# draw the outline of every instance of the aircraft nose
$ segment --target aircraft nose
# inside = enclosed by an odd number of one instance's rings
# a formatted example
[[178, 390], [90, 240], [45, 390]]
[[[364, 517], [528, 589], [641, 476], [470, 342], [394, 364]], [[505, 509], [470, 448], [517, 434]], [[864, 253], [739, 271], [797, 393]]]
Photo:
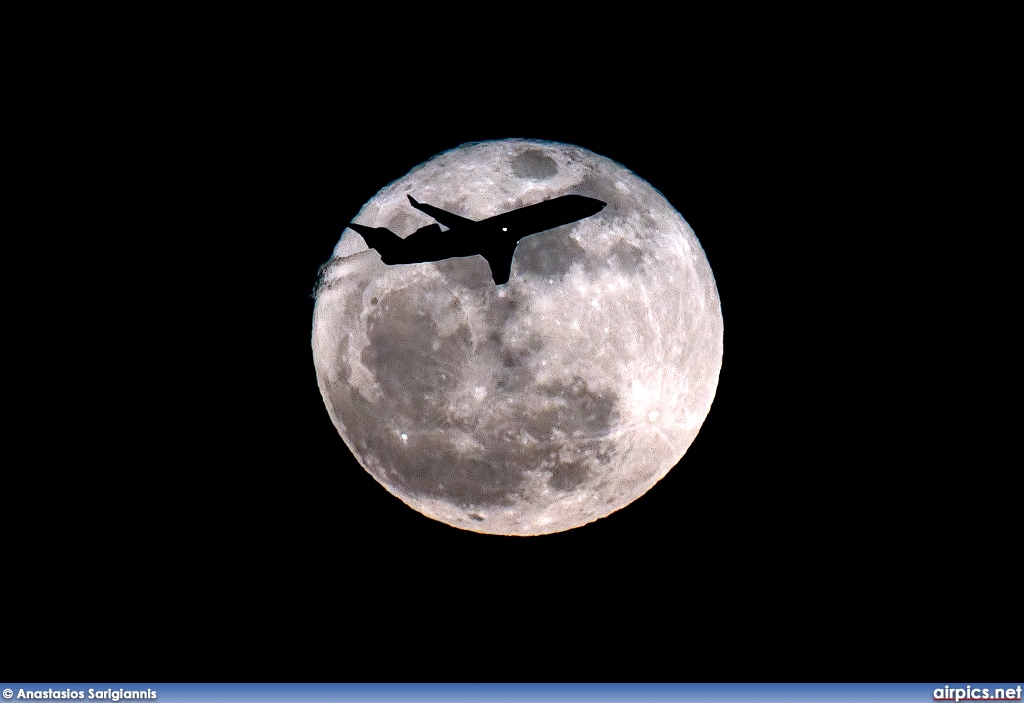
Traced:
[[588, 217], [599, 212], [605, 208], [607, 204], [606, 203], [596, 199], [583, 196], [576, 196], [579, 200], [578, 208], [585, 213], [584, 217]]

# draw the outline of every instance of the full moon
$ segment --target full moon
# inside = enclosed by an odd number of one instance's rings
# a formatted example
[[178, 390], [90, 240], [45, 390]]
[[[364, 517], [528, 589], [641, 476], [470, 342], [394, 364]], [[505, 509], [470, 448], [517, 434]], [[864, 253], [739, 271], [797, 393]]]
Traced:
[[568, 194], [584, 195], [608, 204], [599, 214], [524, 238], [516, 245], [509, 282], [496, 286], [486, 259], [476, 255], [420, 264], [386, 265], [358, 234], [347, 227], [317, 282], [312, 341], [317, 380], [329, 415], [345, 444], [366, 471], [392, 494], [423, 515], [461, 529], [490, 534], [528, 536], [566, 531], [610, 515], [645, 494], [681, 460], [711, 409], [723, 356], [723, 317], [714, 277], [701, 245], [684, 219], [654, 187], [620, 164], [574, 145], [519, 139], [466, 144], [434, 157], [379, 191], [350, 222], [388, 229], [403, 238], [435, 220], [410, 206], [407, 196], [475, 221]]

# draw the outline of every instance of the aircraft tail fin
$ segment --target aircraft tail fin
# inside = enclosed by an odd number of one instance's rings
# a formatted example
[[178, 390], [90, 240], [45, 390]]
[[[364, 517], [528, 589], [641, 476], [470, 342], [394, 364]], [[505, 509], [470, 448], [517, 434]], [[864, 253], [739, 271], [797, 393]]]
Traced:
[[413, 207], [418, 210], [427, 214], [441, 224], [450, 229], [454, 229], [474, 224], [473, 220], [459, 216], [436, 207], [418, 202], [408, 193], [407, 197]]

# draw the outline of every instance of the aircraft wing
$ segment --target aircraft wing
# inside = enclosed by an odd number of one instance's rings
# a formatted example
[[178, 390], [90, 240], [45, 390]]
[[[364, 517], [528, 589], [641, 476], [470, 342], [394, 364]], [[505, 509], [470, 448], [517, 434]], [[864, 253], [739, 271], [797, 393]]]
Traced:
[[513, 258], [511, 255], [505, 256], [490, 256], [486, 257], [492, 273], [492, 277], [497, 285], [501, 285], [506, 283], [510, 280], [512, 262]]
[[421, 203], [415, 200], [411, 195], [407, 195], [410, 202], [413, 207], [427, 214], [441, 224], [450, 229], [454, 229], [463, 226], [469, 225], [474, 223], [474, 221], [454, 214], [433, 206]]

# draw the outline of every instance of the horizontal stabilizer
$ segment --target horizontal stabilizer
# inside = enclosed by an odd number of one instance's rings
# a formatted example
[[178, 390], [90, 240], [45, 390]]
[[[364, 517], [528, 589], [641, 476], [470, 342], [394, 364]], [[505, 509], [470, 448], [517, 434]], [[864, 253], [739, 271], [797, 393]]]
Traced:
[[382, 261], [386, 264], [402, 263], [398, 260], [403, 247], [402, 239], [386, 228], [378, 228], [352, 223], [347, 226], [360, 234], [367, 246], [377, 251], [381, 256]]

